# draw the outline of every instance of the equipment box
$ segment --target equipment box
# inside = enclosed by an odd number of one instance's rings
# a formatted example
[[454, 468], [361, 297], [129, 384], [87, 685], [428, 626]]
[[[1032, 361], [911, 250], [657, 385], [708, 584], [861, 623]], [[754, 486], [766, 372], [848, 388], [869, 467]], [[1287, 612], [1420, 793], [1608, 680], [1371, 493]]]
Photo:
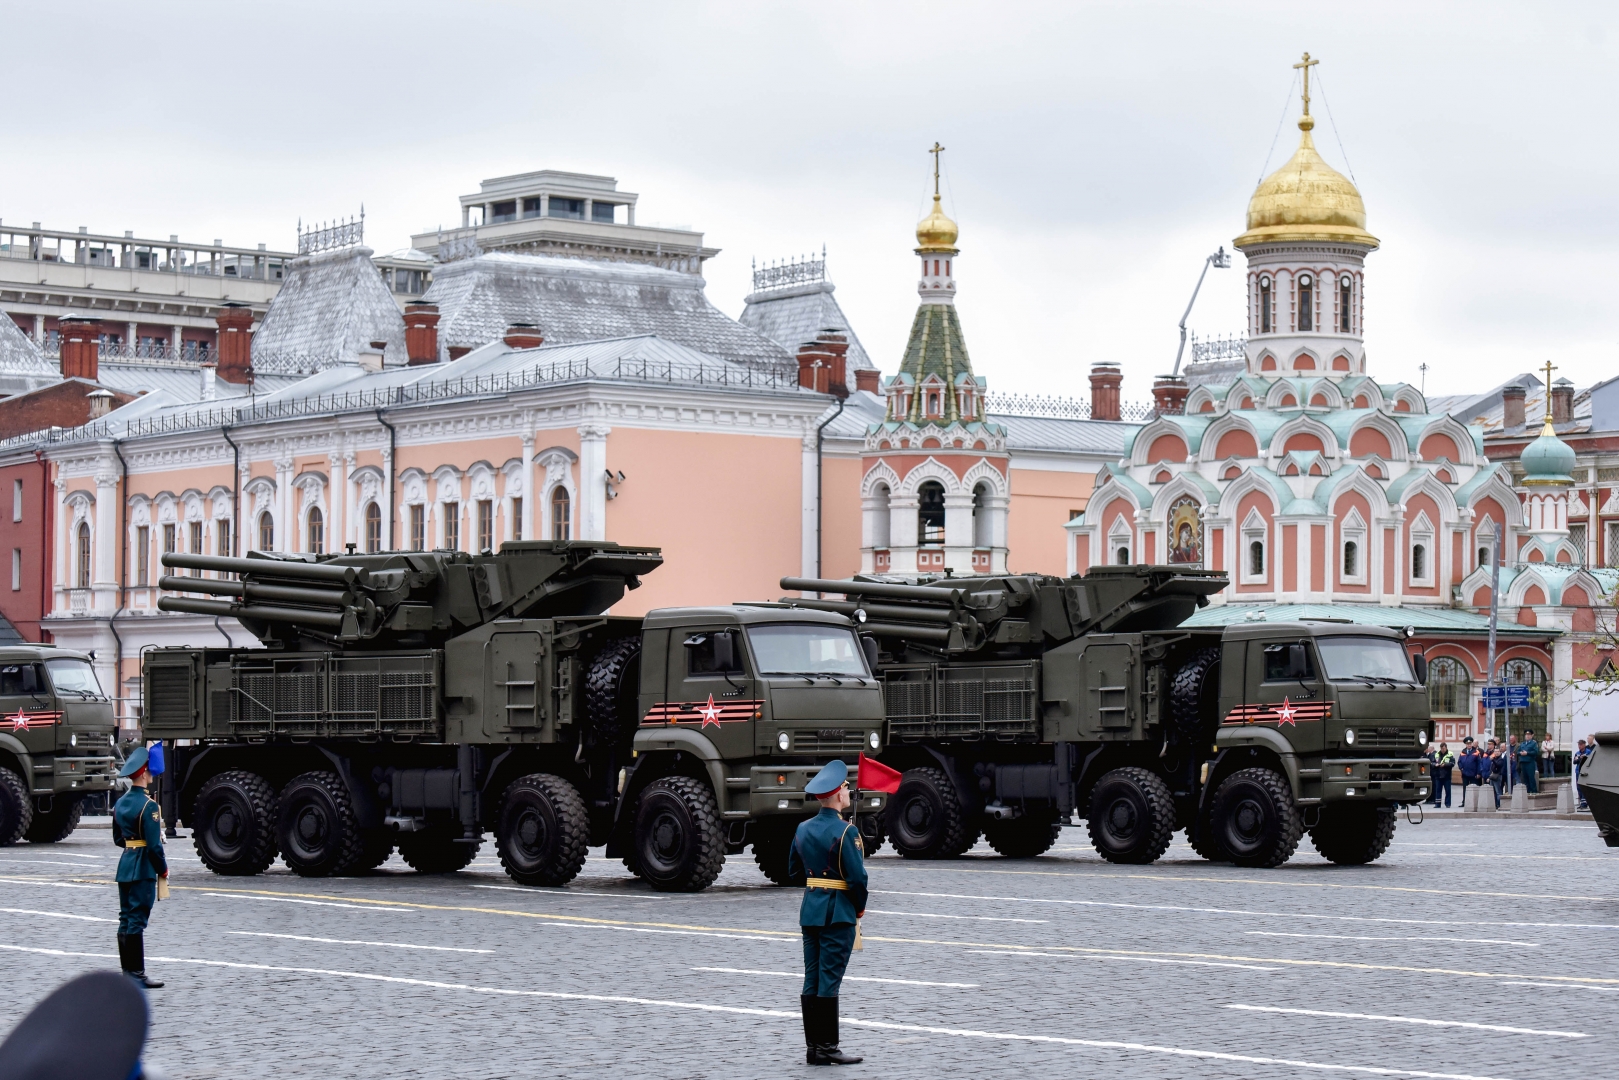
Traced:
[[883, 670], [886, 711], [891, 740], [942, 739], [1024, 741], [1038, 738], [1039, 661], [969, 665], [900, 665]]
[[442, 737], [443, 727], [439, 704], [441, 653], [437, 650], [418, 654], [359, 656], [309, 654], [281, 657], [239, 653], [232, 663], [230, 683], [230, 732], [237, 737]]

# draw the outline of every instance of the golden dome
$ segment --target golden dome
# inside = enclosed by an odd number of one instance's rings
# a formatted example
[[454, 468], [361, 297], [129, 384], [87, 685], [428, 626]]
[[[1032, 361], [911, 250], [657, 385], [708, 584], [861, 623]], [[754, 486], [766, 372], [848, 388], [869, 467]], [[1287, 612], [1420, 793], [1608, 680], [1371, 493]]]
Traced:
[[958, 227], [942, 210], [940, 194], [933, 195], [933, 207], [931, 213], [918, 224], [916, 231], [919, 252], [933, 252], [951, 254], [958, 253], [955, 245], [958, 235]]
[[1326, 164], [1315, 148], [1311, 134], [1314, 119], [1307, 114], [1298, 122], [1302, 133], [1299, 148], [1289, 161], [1261, 183], [1250, 200], [1247, 217], [1247, 231], [1232, 242], [1239, 249], [1274, 241], [1345, 242], [1377, 248], [1380, 242], [1365, 231], [1366, 217], [1362, 197], [1353, 182]]

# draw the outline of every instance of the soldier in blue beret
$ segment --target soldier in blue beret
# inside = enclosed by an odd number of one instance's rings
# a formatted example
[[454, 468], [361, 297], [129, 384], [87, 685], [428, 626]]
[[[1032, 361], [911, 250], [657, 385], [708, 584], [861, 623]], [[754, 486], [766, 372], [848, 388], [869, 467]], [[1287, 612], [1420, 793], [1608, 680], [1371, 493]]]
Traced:
[[162, 754], [151, 755], [146, 747], [136, 747], [118, 775], [131, 779], [132, 787], [116, 803], [113, 814], [113, 841], [123, 849], [116, 875], [120, 897], [120, 913], [118, 933], [119, 954], [122, 970], [140, 985], [149, 989], [162, 987], [164, 983], [149, 979], [144, 970], [144, 932], [158, 894], [159, 879], [166, 881], [169, 873], [163, 849], [163, 826], [158, 803], [149, 797], [148, 788], [153, 772], [162, 770]]
[[847, 764], [837, 759], [821, 770], [804, 789], [819, 799], [820, 811], [798, 827], [789, 856], [789, 880], [805, 887], [800, 916], [805, 962], [805, 979], [801, 999], [808, 1065], [838, 1065], [859, 1063], [863, 1058], [845, 1054], [839, 1047], [838, 994], [867, 902], [868, 884], [859, 829], [843, 820], [840, 812], [850, 805]]

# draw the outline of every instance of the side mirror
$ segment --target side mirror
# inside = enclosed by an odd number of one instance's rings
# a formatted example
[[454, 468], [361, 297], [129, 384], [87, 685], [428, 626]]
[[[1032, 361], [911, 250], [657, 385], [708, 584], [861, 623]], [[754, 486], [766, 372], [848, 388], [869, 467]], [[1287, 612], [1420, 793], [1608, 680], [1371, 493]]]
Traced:
[[1288, 663], [1288, 678], [1303, 680], [1309, 672], [1307, 648], [1303, 643], [1294, 643], [1289, 646]]
[[1428, 662], [1425, 654], [1418, 653], [1412, 657], [1416, 679], [1419, 684], [1426, 685], [1428, 676]]
[[731, 671], [736, 669], [735, 638], [730, 632], [719, 632], [712, 635], [713, 651], [716, 669], [720, 671]]
[[870, 671], [875, 675], [877, 670], [879, 657], [878, 645], [875, 638], [869, 635], [862, 635], [859, 640]]

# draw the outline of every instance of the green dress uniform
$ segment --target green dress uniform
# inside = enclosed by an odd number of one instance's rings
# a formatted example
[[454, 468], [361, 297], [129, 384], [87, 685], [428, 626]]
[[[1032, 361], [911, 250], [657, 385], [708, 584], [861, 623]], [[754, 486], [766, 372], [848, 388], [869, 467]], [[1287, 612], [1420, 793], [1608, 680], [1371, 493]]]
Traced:
[[[123, 849], [116, 874], [120, 900], [120, 915], [117, 936], [121, 966], [124, 972], [145, 988], [158, 988], [164, 984], [149, 979], [144, 970], [144, 932], [157, 897], [159, 879], [168, 873], [163, 847], [163, 824], [158, 804], [143, 787], [135, 786], [119, 799], [113, 810], [113, 841]], [[148, 766], [147, 748], [141, 747], [133, 751], [121, 772], [121, 776], [133, 776]]]

